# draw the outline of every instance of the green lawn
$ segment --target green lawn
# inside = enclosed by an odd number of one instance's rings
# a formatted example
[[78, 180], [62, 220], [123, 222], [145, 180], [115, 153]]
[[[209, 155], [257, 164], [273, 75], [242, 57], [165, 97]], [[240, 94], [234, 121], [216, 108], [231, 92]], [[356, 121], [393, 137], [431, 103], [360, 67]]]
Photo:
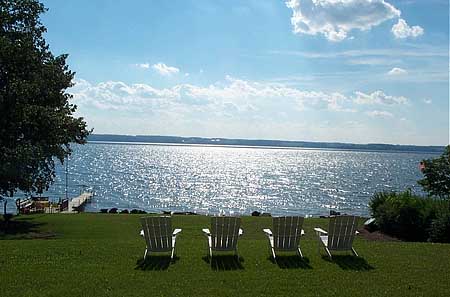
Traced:
[[[139, 215], [80, 214], [75, 215], [45, 215], [23, 216], [16, 220], [25, 220], [32, 234], [0, 235], [0, 296], [209, 296], [450, 296], [450, 244], [441, 244], [367, 241], [359, 237], [354, 245], [361, 258], [356, 258], [343, 254], [334, 258], [333, 262], [318, 254], [317, 243], [313, 230], [315, 226], [327, 227], [327, 219], [306, 219], [304, 227], [306, 235], [300, 244], [306, 261], [299, 261], [297, 257], [286, 255], [276, 264], [270, 261], [266, 239], [261, 229], [271, 227], [271, 218], [243, 217], [244, 236], [239, 241], [240, 264], [231, 257], [221, 257], [211, 263], [206, 262], [206, 240], [200, 229], [209, 227], [209, 218], [202, 216], [174, 216], [173, 227], [184, 229], [177, 239], [177, 261], [169, 265], [167, 257], [152, 257], [145, 263], [141, 263], [145, 245], [144, 241], [138, 234], [140, 228]], [[25, 239], [36, 235], [44, 237], [55, 234], [52, 239]]]

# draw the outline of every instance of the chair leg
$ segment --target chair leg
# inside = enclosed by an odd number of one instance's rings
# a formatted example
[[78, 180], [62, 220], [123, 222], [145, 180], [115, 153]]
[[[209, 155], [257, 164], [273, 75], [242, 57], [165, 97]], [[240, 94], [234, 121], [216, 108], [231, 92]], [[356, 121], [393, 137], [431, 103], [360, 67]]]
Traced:
[[325, 249], [330, 259], [331, 261], [332, 259], [332, 257], [331, 253], [327, 247], [325, 247]]
[[353, 247], [352, 246], [352, 251], [355, 256], [358, 257], [359, 257], [359, 256]]
[[143, 257], [145, 261], [147, 255], [148, 249], [147, 251], [147, 247], [144, 253], [144, 257]]
[[301, 250], [299, 246], [297, 251], [300, 257], [303, 258], [303, 255]]
[[273, 248], [271, 248], [271, 251], [273, 259], [276, 261], [276, 254]]
[[171, 258], [171, 260], [173, 260], [175, 252], [175, 245], [172, 249]]

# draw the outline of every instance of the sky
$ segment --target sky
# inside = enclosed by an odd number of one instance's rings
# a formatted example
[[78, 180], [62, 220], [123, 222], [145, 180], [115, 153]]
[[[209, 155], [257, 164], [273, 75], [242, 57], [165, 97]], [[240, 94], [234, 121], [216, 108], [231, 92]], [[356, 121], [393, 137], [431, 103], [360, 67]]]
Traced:
[[84, 117], [94, 133], [140, 135], [165, 135], [314, 141], [432, 145], [445, 145], [449, 143], [449, 2], [445, 0], [198, 0], [149, 1], [145, 0], [120, 0], [43, 0], [48, 10], [41, 18], [48, 30], [45, 36], [54, 55], [69, 54], [68, 62], [70, 69], [76, 72], [74, 86], [67, 91], [73, 95], [72, 102], [79, 107], [75, 115]]

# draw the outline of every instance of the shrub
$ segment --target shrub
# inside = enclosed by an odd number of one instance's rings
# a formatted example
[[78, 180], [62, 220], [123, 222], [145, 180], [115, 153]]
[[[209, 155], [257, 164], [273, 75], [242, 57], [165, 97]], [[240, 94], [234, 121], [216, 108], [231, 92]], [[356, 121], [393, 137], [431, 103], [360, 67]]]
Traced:
[[126, 209], [125, 209], [121, 211], [120, 210], [120, 214], [127, 214], [130, 212]]
[[108, 211], [108, 209], [100, 209], [100, 213], [107, 213]]
[[117, 208], [111, 208], [109, 211], [110, 214], [117, 214], [118, 210]]
[[437, 216], [431, 223], [429, 233], [430, 241], [437, 242], [450, 243], [450, 203], [448, 203], [447, 207], [443, 206], [439, 212], [438, 211]]
[[386, 233], [408, 241], [425, 241], [429, 239], [429, 233], [431, 224], [442, 205], [441, 201], [430, 198], [426, 198], [412, 194], [410, 190], [399, 193], [379, 193], [375, 194], [369, 204], [372, 215], [375, 219], [380, 230]]

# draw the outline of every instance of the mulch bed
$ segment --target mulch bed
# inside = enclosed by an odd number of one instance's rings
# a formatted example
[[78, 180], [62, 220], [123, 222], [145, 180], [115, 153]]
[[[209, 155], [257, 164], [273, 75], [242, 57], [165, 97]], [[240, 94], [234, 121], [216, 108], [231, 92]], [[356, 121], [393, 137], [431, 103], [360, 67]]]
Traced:
[[401, 240], [397, 238], [387, 235], [379, 231], [376, 231], [370, 232], [366, 229], [364, 228], [362, 228], [357, 230], [361, 233], [357, 236], [360, 236], [367, 240], [372, 241], [393, 241], [400, 242]]

